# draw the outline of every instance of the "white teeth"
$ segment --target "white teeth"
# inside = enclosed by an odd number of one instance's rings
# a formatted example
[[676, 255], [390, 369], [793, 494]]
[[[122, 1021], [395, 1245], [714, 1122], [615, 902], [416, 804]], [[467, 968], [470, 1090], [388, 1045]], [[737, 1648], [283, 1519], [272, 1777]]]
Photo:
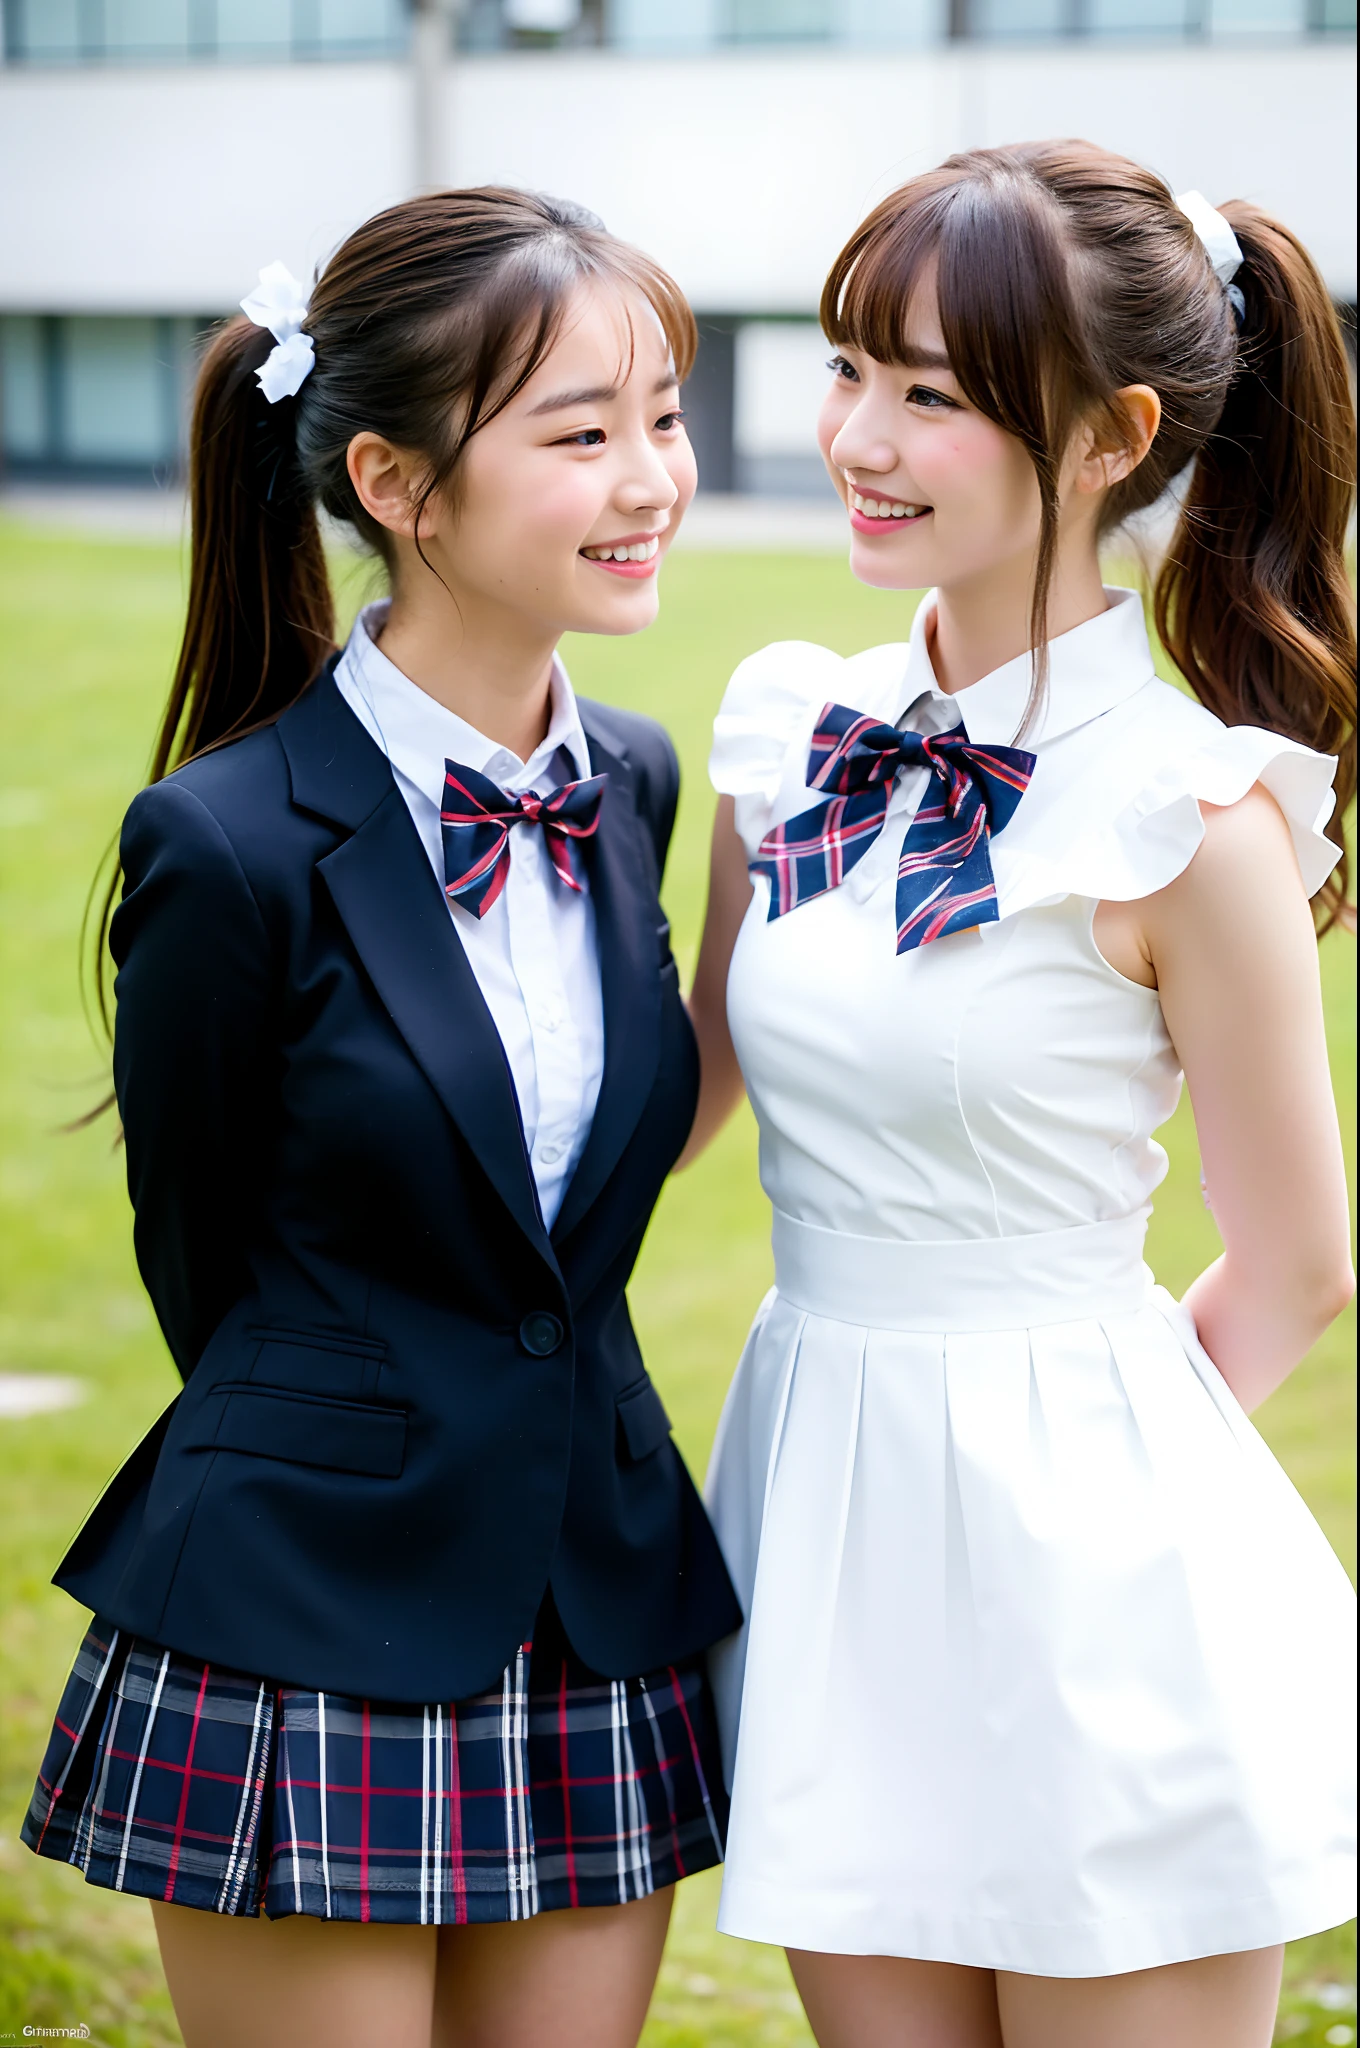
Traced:
[[850, 486], [849, 495], [852, 506], [864, 516], [874, 518], [902, 518], [919, 516], [926, 508], [899, 501], [882, 501], [864, 496]]
[[632, 544], [589, 546], [581, 550], [586, 558], [594, 561], [643, 562], [652, 559], [659, 551], [659, 539], [654, 536], [648, 540]]

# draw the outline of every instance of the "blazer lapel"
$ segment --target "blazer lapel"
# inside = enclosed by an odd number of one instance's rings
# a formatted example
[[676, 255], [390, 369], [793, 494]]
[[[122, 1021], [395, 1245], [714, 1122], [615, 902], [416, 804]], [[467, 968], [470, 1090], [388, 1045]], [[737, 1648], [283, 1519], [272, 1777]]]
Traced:
[[511, 1213], [551, 1266], [556, 1264], [542, 1221], [525, 1149], [518, 1103], [500, 1039], [388, 762], [350, 712], [327, 672], [278, 726], [290, 765], [295, 803], [351, 827], [351, 835], [317, 864], [362, 963], [397, 1029]]
[[631, 775], [625, 761], [598, 741], [586, 727], [593, 772], [610, 775], [596, 834], [588, 844], [587, 863], [601, 969], [605, 1047], [601, 1089], [589, 1136], [551, 1232], [555, 1242], [562, 1242], [597, 1198], [633, 1132], [653, 1084], [659, 1055], [660, 981], [655, 906], [645, 880], [651, 871], [631, 797]]

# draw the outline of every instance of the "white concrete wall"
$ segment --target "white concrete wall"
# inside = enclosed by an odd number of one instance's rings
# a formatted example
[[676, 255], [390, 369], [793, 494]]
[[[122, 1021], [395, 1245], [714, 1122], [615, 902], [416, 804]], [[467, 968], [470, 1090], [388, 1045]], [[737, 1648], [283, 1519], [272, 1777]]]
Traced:
[[[588, 52], [464, 59], [444, 77], [440, 177], [454, 183], [506, 180], [577, 197], [671, 266], [697, 305], [712, 312], [811, 313], [827, 263], [844, 236], [883, 190], [960, 146], [1082, 132], [1151, 163], [1179, 188], [1198, 186], [1213, 200], [1249, 195], [1277, 211], [1312, 247], [1336, 295], [1356, 296], [1354, 47], [1343, 42], [1131, 47], [1089, 43], [1013, 48], [944, 45], [916, 52], [742, 51], [667, 60]], [[412, 79], [400, 64], [0, 72], [0, 310], [208, 312], [231, 305], [276, 255], [303, 274], [358, 220], [414, 186]]]

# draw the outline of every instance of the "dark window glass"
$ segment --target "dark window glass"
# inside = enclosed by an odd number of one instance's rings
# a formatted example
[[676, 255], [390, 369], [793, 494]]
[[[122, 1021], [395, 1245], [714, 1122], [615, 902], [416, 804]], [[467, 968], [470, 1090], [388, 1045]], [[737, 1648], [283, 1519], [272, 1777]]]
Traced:
[[968, 0], [962, 13], [966, 33], [988, 39], [1058, 35], [1069, 29], [1072, 10], [1071, 0]]
[[1084, 28], [1088, 34], [1126, 36], [1139, 34], [1180, 35], [1199, 26], [1199, 7], [1192, 0], [1155, 0], [1086, 0]]
[[834, 0], [727, 0], [721, 31], [726, 39], [736, 41], [826, 40], [835, 35], [839, 26], [839, 9]]

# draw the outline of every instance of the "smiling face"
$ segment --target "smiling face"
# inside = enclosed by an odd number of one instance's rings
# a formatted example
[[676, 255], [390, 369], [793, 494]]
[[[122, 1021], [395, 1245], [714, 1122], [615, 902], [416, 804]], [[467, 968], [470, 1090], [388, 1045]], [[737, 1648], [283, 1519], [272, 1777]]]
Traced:
[[657, 571], [696, 488], [696, 465], [682, 422], [676, 373], [659, 321], [645, 299], [608, 285], [579, 288], [567, 308], [558, 338], [526, 384], [499, 414], [474, 434], [459, 465], [449, 507], [432, 507], [420, 524], [423, 548], [463, 611], [509, 608], [523, 625], [550, 633], [628, 634], [646, 626], [657, 616]]
[[832, 358], [833, 380], [819, 415], [819, 444], [833, 482], [847, 507], [852, 531], [851, 568], [858, 579], [881, 588], [952, 588], [1011, 569], [1028, 577], [1032, 570], [1040, 532], [1040, 495], [1033, 466], [1023, 444], [970, 405], [949, 365], [932, 286], [925, 281], [912, 298], [901, 362], [885, 364], [847, 345]]

